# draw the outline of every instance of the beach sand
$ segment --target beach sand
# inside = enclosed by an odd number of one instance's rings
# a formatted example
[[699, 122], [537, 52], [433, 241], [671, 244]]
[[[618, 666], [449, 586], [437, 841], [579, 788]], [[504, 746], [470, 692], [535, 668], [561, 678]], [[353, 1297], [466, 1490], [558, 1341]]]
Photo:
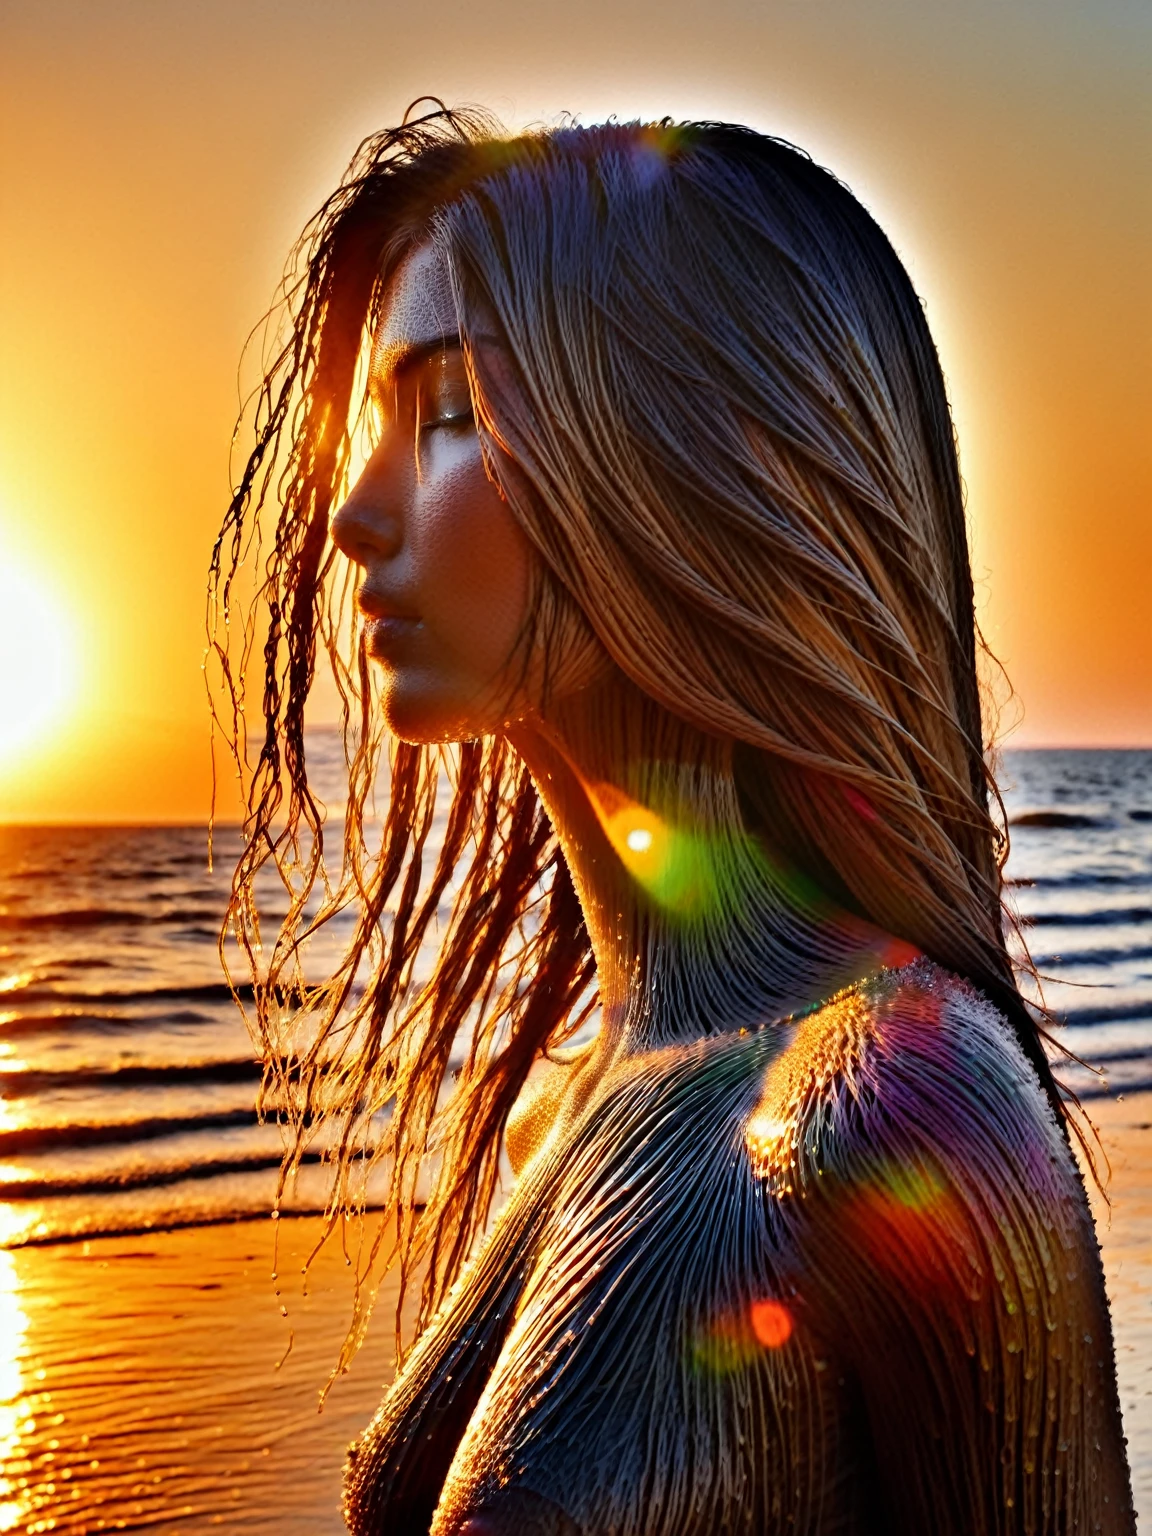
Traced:
[[1089, 1105], [1111, 1164], [1107, 1192], [1110, 1204], [1093, 1199], [1112, 1310], [1120, 1391], [1139, 1527], [1145, 1536], [1152, 1532], [1152, 1093], [1140, 1093], [1119, 1100], [1100, 1100]]
[[[319, 1230], [315, 1218], [282, 1219], [277, 1283], [272, 1280], [274, 1226], [266, 1220], [0, 1253], [0, 1452], [3, 1456], [0, 1531], [76, 1533], [151, 1528], [170, 1533], [272, 1531], [328, 1536], [342, 1530], [338, 1493], [345, 1447], [371, 1416], [392, 1368], [394, 1290], [384, 1287], [367, 1342], [348, 1375], [337, 1380], [321, 1414], [317, 1400], [337, 1357], [351, 1305], [350, 1275], [335, 1243], [320, 1253], [302, 1295], [300, 1267]], [[1092, 1106], [1112, 1165], [1111, 1208], [1097, 1206], [1115, 1323], [1121, 1389], [1138, 1506], [1152, 1532], [1152, 1093]]]

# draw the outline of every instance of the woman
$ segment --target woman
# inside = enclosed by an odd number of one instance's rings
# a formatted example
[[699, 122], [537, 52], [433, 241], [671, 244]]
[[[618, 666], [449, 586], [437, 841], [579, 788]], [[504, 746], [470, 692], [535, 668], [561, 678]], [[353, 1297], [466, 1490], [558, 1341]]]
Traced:
[[[257, 442], [224, 532], [233, 576], [273, 465], [282, 465], [282, 506], [266, 580], [265, 731], [233, 914], [255, 957], [261, 1036], [300, 1145], [326, 1115], [339, 1124], [337, 1208], [369, 1156], [392, 1169], [386, 1216], [404, 1271], [425, 1266], [418, 1340], [350, 1462], [345, 1513], [354, 1532], [535, 1533], [1131, 1532], [1133, 1524], [1101, 1267], [1061, 1098], [1004, 946], [999, 834], [981, 737], [972, 590], [952, 426], [936, 354], [909, 280], [877, 226], [841, 185], [790, 146], [720, 123], [561, 129], [506, 139], [479, 117], [437, 112], [369, 141], [306, 237], [288, 341], [265, 382]], [[301, 722], [320, 638], [329, 646], [348, 709], [351, 779], [341, 881], [317, 910], [306, 904], [322, 870], [321, 814], [308, 789]], [[353, 901], [358, 916], [347, 954], [326, 986], [307, 992], [296, 969], [302, 938]], [[271, 961], [258, 952], [253, 881], [273, 856], [293, 899]], [[363, 814], [384, 729], [395, 742], [382, 846], [370, 855]], [[358, 569], [362, 629], [343, 661], [338, 550]], [[291, 1050], [279, 1011], [295, 994], [320, 1022], [309, 1045]], [[428, 981], [414, 979], [421, 944], [448, 893], [454, 905]], [[510, 1200], [489, 1223], [502, 1148], [518, 1176]], [[591, 1043], [558, 1049], [587, 1015], [595, 985], [602, 1014]], [[342, 503], [360, 427], [369, 432], [368, 459]], [[447, 778], [451, 802], [433, 857], [437, 785]], [[450, 1095], [442, 1092], [454, 1045], [464, 1051]]]

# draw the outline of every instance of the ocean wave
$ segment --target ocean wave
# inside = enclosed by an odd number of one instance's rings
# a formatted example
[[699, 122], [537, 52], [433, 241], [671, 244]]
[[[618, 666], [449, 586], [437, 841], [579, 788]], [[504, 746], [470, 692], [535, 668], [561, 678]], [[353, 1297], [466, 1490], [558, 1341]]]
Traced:
[[[166, 1187], [186, 1181], [203, 1180], [233, 1174], [265, 1172], [278, 1169], [284, 1160], [282, 1154], [253, 1153], [188, 1162], [177, 1167], [134, 1168], [93, 1177], [67, 1177], [0, 1180], [0, 1200], [14, 1202], [70, 1196], [96, 1195]], [[307, 1151], [300, 1156], [301, 1165], [321, 1164], [322, 1156], [319, 1151]]]
[[[0, 1246], [7, 1248], [81, 1242], [97, 1237], [147, 1235], [157, 1232], [226, 1224], [252, 1219], [267, 1221], [274, 1213], [282, 1219], [305, 1214], [323, 1214], [328, 1202], [330, 1175], [320, 1164], [302, 1168], [299, 1183], [281, 1198], [278, 1213], [273, 1212], [276, 1186], [276, 1170], [245, 1169], [202, 1179], [183, 1177], [174, 1183], [152, 1188], [112, 1188], [86, 1196], [67, 1194], [7, 1202], [0, 1208]], [[365, 1209], [379, 1210], [382, 1180], [366, 1190]], [[423, 1194], [415, 1204], [422, 1208]]]
[[1102, 1068], [1116, 1064], [1137, 1061], [1148, 1061], [1152, 1064], [1152, 1047], [1134, 1047], [1133, 1048], [1086, 1055], [1083, 1060], [1090, 1067]]
[[1152, 883], [1148, 874], [1114, 873], [1105, 871], [1087, 870], [1061, 875], [1041, 876], [1005, 882], [1012, 888], [1042, 890], [1073, 889], [1094, 889], [1146, 891], [1152, 894]]
[[1044, 809], [1019, 813], [1009, 818], [1009, 825], [1013, 827], [1061, 830], [1083, 830], [1106, 829], [1115, 825], [1111, 818], [1056, 810]]
[[1068, 926], [1072, 927], [1095, 926], [1110, 926], [1123, 924], [1142, 925], [1152, 922], [1152, 907], [1139, 906], [1126, 908], [1093, 909], [1085, 912], [1041, 912], [1021, 915], [1021, 924], [1026, 927]]
[[214, 908], [177, 908], [166, 911], [136, 908], [114, 908], [101, 906], [39, 910], [17, 912], [7, 909], [0, 911], [0, 930], [49, 929], [71, 929], [109, 926], [208, 923], [220, 920], [220, 911]]
[[76, 1149], [105, 1145], [129, 1145], [189, 1132], [246, 1128], [259, 1125], [259, 1116], [254, 1108], [178, 1115], [156, 1116], [101, 1122], [77, 1122], [33, 1125], [0, 1130], [0, 1156], [12, 1157], [59, 1148]]
[[1066, 950], [1058, 954], [1031, 954], [1032, 963], [1040, 970], [1050, 969], [1054, 971], [1079, 966], [1111, 966], [1141, 961], [1152, 960], [1152, 946], [1131, 946], [1129, 947], [1101, 948], [1085, 950]]
[[[268, 1221], [271, 1214], [268, 1204], [252, 1202], [208, 1211], [174, 1211], [156, 1219], [124, 1218], [97, 1209], [70, 1228], [43, 1222], [40, 1227], [12, 1234], [0, 1241], [0, 1248], [11, 1250], [61, 1244], [74, 1244], [104, 1237], [145, 1237], [161, 1231], [177, 1231], [195, 1228], [231, 1225], [251, 1221]], [[280, 1215], [286, 1218], [325, 1214], [325, 1202], [317, 1200], [310, 1202], [300, 1202]], [[366, 1210], [379, 1209], [375, 1203], [368, 1202]]]
[[70, 957], [54, 957], [51, 962], [51, 970], [55, 971], [64, 970], [77, 970], [116, 969], [118, 965], [117, 960], [98, 956], [85, 956], [80, 958]]
[[226, 982], [195, 983], [181, 986], [101, 988], [94, 991], [67, 991], [42, 985], [42, 979], [21, 988], [17, 987], [0, 994], [0, 1001], [11, 1004], [61, 1002], [114, 1005], [159, 1001], [229, 1002], [235, 996], [243, 1001], [252, 1001], [254, 994], [252, 983], [238, 983], [233, 991]]
[[1077, 1076], [1087, 1073], [1093, 1081], [1106, 1081], [1114, 1077], [1130, 1082], [1132, 1068], [1144, 1065], [1152, 1073], [1152, 1049], [1143, 1044], [1135, 1044], [1129, 1047], [1097, 1052], [1089, 1050], [1082, 1045], [1067, 1057], [1052, 1054], [1051, 1063], [1058, 1080], [1064, 1080], [1070, 1074]]
[[[1152, 1074], [1113, 1085], [1108, 1082], [1095, 1080], [1082, 1086], [1077, 1086], [1074, 1091], [1077, 1099], [1082, 1102], [1106, 1098], [1115, 1098], [1121, 1095], [1132, 1095], [1152, 1090]], [[1066, 1091], [1064, 1096], [1067, 1100], [1070, 1096]]]
[[195, 1025], [215, 1022], [212, 1015], [193, 1009], [180, 1009], [153, 1014], [128, 1014], [64, 1008], [48, 1012], [0, 1016], [0, 1039], [65, 1031], [86, 1029], [101, 1034], [137, 1033], [150, 1026]]
[[1078, 1027], [1107, 1023], [1134, 1022], [1152, 1018], [1152, 999], [1144, 1001], [1131, 1001], [1123, 1004], [1092, 1006], [1081, 1008], [1070, 1008], [1061, 1010], [1060, 1017], [1065, 1024]]
[[0, 1071], [0, 1097], [15, 1093], [28, 1094], [69, 1087], [166, 1086], [178, 1083], [259, 1081], [263, 1070], [260, 1062], [244, 1059], [221, 1060], [155, 1065], [131, 1065], [103, 1068], [62, 1069], [57, 1071], [40, 1068], [16, 1071]]

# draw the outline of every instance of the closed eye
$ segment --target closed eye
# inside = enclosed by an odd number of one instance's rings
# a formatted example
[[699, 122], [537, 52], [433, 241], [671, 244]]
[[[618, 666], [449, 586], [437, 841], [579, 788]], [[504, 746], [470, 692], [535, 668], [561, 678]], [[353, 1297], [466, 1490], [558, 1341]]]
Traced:
[[458, 429], [472, 425], [474, 418], [470, 386], [461, 350], [457, 348], [444, 350], [426, 360], [420, 369], [418, 383], [417, 417], [420, 432], [439, 429]]
[[425, 343], [376, 350], [373, 356], [368, 386], [370, 398], [382, 427], [410, 423], [421, 429], [444, 425], [459, 425], [472, 421], [472, 407], [467, 373], [458, 336], [436, 338]]

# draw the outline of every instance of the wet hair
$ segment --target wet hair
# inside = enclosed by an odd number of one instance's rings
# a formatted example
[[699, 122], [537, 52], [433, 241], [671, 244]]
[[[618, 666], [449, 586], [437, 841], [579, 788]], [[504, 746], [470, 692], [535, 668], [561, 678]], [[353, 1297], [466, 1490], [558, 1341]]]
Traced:
[[[506, 1119], [532, 1063], [586, 1016], [595, 983], [593, 953], [570, 876], [526, 768], [499, 736], [443, 748], [386, 741], [366, 659], [347, 620], [348, 568], [332, 547], [327, 520], [345, 492], [363, 411], [366, 353], [392, 274], [417, 243], [431, 238], [448, 262], [487, 470], [538, 553], [542, 577], [534, 617], [545, 638], [578, 611], [617, 666], [665, 712], [730, 744], [744, 822], [778, 857], [838, 902], [971, 982], [1006, 1015], [1059, 1118], [1064, 1112], [1036, 1019], [1021, 999], [1005, 942], [1003, 818], [982, 740], [973, 595], [954, 433], [944, 383], [921, 303], [886, 236], [844, 186], [794, 147], [743, 127], [713, 122], [567, 126], [508, 137], [481, 114], [434, 109], [364, 142], [342, 184], [304, 232], [286, 297], [287, 326], [257, 398], [254, 445], [229, 509], [211, 568], [217, 615], [229, 616], [264, 503], [274, 487], [279, 508], [249, 621], [213, 632], [226, 704], [219, 717], [244, 764], [243, 679], [259, 637], [263, 726], [247, 786], [246, 834], [228, 915], [255, 973], [253, 1023], [268, 1065], [269, 1101], [288, 1127], [293, 1161], [326, 1120], [337, 1126], [331, 1220], [364, 1193], [360, 1176], [374, 1157], [391, 1160], [385, 1216], [404, 1270], [425, 1259], [424, 1315], [438, 1303], [488, 1220]], [[328, 651], [343, 702], [349, 782], [338, 873], [327, 873], [325, 816], [309, 784], [303, 719], [320, 649]], [[353, 924], [342, 959], [318, 986], [303, 978], [301, 944], [342, 912]], [[257, 879], [278, 870], [289, 904], [274, 945], [261, 951]], [[382, 751], [392, 778], [381, 825], [368, 814]], [[452, 906], [427, 977], [418, 968], [439, 907]], [[499, 367], [470, 341], [479, 316], [499, 340]], [[425, 1208], [418, 1181], [431, 1151], [439, 1162]], [[443, 1086], [461, 1040], [464, 1058], [447, 1103]]]

